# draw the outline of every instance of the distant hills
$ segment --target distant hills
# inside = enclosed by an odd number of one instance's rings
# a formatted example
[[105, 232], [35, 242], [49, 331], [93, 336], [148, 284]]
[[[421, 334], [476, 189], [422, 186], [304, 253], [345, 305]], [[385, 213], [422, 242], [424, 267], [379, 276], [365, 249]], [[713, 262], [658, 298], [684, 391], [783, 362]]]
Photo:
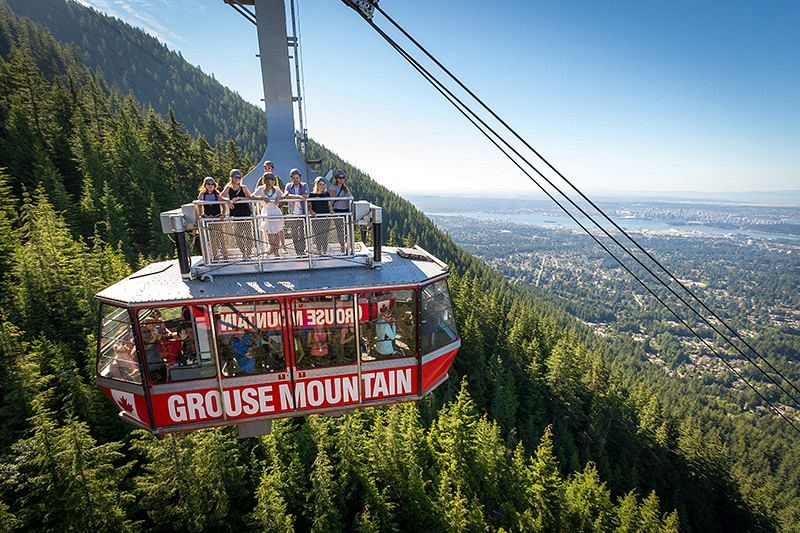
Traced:
[[[267, 530], [362, 531], [429, 529], [433, 531], [589, 531], [703, 531], [792, 529], [800, 523], [800, 440], [769, 416], [742, 412], [740, 405], [755, 401], [747, 391], [720, 390], [710, 398], [698, 383], [672, 380], [647, 364], [640, 344], [609, 343], [523, 287], [511, 285], [496, 271], [459, 248], [412, 204], [318, 143], [310, 146], [325, 168], [344, 167], [356, 195], [382, 205], [388, 243], [421, 245], [452, 265], [451, 291], [463, 344], [448, 385], [417, 406], [367, 410], [336, 419], [315, 417], [277, 424], [271, 436], [239, 442], [230, 430], [210, 430], [158, 440], [123, 425], [93, 383], [97, 313], [93, 293], [144, 263], [174, 255], [172, 244], [160, 232], [155, 214], [193, 197], [201, 175], [220, 175], [260, 153], [264, 127], [261, 112], [140, 30], [61, 0], [0, 0], [0, 168], [0, 191], [7, 200], [0, 212], [0, 228], [8, 238], [0, 242], [0, 426], [0, 530], [263, 529]], [[161, 67], [162, 61], [192, 81], [195, 87]]]

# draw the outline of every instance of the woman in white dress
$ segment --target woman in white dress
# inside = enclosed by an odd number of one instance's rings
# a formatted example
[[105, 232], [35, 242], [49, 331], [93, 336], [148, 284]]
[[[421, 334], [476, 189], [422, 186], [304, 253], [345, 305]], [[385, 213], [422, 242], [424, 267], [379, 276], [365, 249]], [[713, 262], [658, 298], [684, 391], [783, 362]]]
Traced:
[[265, 202], [265, 206], [260, 214], [270, 218], [260, 220], [260, 229], [262, 234], [266, 232], [270, 248], [269, 254], [275, 257], [279, 257], [279, 247], [283, 238], [284, 224], [282, 217], [283, 214], [279, 206], [281, 200], [286, 195], [281, 189], [275, 186], [275, 176], [271, 173], [265, 173], [261, 179], [259, 185], [254, 192], [252, 196], [260, 199]]

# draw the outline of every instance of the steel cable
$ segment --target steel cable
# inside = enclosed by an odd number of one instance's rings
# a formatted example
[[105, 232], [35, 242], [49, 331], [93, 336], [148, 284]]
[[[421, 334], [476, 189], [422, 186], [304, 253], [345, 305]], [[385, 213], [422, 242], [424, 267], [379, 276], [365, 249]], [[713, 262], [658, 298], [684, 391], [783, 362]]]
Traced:
[[[629, 274], [713, 353], [740, 379], [750, 387], [762, 401], [768, 405], [785, 421], [800, 434], [800, 429], [790, 420], [743, 376], [712, 346], [644, 282], [635, 274], [563, 205], [548, 191], [487, 133], [488, 130], [566, 199], [584, 215], [603, 231], [609, 238], [625, 251], [673, 294], [697, 314], [699, 313], [676, 293], [634, 255], [611, 235], [590, 216], [576, 204], [516, 150], [501, 136], [450, 91], [437, 79], [390, 37], [356, 8], [357, 12], [408, 62], [439, 92], [525, 174], [585, 232]], [[751, 359], [741, 354], [782, 391], [794, 401], [800, 405], [796, 399]], [[343, 0], [346, 4], [350, 5], [347, 0]]]

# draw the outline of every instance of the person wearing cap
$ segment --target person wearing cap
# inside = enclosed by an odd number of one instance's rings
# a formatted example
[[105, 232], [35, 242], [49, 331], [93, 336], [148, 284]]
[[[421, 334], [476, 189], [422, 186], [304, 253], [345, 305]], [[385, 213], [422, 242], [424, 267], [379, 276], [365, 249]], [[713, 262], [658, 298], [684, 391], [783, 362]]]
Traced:
[[323, 215], [323, 217], [319, 217], [312, 220], [311, 224], [313, 239], [319, 255], [327, 255], [328, 243], [328, 239], [330, 231], [330, 218], [328, 218], [332, 209], [330, 197], [327, 191], [326, 183], [323, 177], [319, 176], [315, 179], [313, 191], [308, 197], [312, 199], [308, 202], [309, 211], [312, 216]]
[[[252, 199], [252, 195], [248, 188], [242, 183], [243, 176], [240, 170], [233, 168], [229, 174], [230, 179], [228, 183], [220, 194], [224, 198], [230, 200], [232, 204], [230, 215], [233, 217], [252, 217], [252, 212], [251, 205], [243, 200]], [[250, 221], [235, 221], [230, 224], [230, 230], [234, 234], [237, 245], [242, 254], [243, 260], [250, 260], [253, 246], [252, 230], [250, 226]]]
[[[307, 184], [301, 181], [301, 175], [299, 170], [295, 168], [291, 170], [290, 174], [292, 181], [288, 183], [285, 192], [285, 198], [295, 201], [290, 202], [289, 213], [291, 215], [301, 216], [306, 214], [305, 205], [305, 201], [309, 196], [309, 190]], [[296, 218], [289, 221], [291, 236], [294, 243], [295, 252], [298, 256], [305, 255], [306, 251], [305, 220], [302, 218]]]
[[[272, 161], [268, 160], [264, 162], [264, 172], [265, 174], [269, 173], [273, 174], [275, 182], [275, 187], [276, 187], [283, 192], [284, 186], [280, 177], [276, 174], [274, 165]], [[280, 245], [284, 251], [287, 251], [285, 243], [285, 233], [282, 228], [280, 232]], [[286, 208], [285, 204], [278, 207], [282, 209], [283, 214], [286, 214]]]
[[264, 173], [270, 173], [274, 175], [275, 181], [275, 186], [279, 188], [279, 189], [283, 189], [282, 181], [277, 174], [275, 170], [274, 164], [270, 160], [266, 160], [264, 164]]
[[[334, 172], [333, 183], [330, 188], [330, 196], [333, 198], [347, 198], [352, 197], [351, 191], [345, 183], [345, 171], [338, 169]], [[335, 223], [337, 236], [340, 246], [341, 254], [347, 254], [347, 241], [345, 233], [344, 221], [343, 217], [335, 217]], [[349, 199], [333, 200], [332, 207], [334, 213], [348, 213], [351, 211]]]
[[279, 247], [282, 241], [284, 232], [284, 223], [282, 218], [283, 214], [280, 208], [280, 202], [284, 196], [284, 192], [275, 185], [275, 176], [271, 173], [267, 172], [262, 177], [259, 185], [253, 193], [253, 197], [258, 198], [265, 202], [265, 209], [261, 212], [269, 218], [266, 220], [261, 219], [260, 226], [262, 234], [266, 234], [270, 247], [270, 256], [279, 257]]
[[[227, 249], [224, 244], [224, 238], [222, 230], [223, 223], [206, 224], [212, 251], [213, 260], [219, 260], [221, 255], [223, 260], [228, 260]], [[217, 185], [214, 177], [205, 177], [199, 188], [199, 193], [197, 199], [200, 202], [225, 202], [225, 198], [223, 198], [217, 190]], [[213, 204], [204, 204], [202, 203], [198, 206], [201, 217], [207, 219], [217, 218], [221, 220], [224, 216], [226, 204], [215, 203]]]

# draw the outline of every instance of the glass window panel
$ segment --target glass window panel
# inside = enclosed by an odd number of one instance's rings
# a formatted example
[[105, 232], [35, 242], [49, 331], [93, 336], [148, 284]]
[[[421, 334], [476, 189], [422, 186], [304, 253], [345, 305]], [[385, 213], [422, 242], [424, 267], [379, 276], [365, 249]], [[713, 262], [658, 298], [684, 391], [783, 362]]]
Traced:
[[223, 377], [231, 377], [287, 371], [283, 338], [283, 317], [280, 304], [276, 299], [257, 302], [221, 304], [214, 305], [214, 314], [217, 336], [217, 347], [220, 359], [220, 366]]
[[139, 310], [139, 318], [142, 344], [144, 348], [143, 360], [146, 361], [150, 381], [154, 383], [164, 383], [216, 377], [216, 368], [211, 353], [211, 333], [206, 308], [201, 306], [178, 306]]
[[420, 335], [420, 353], [424, 354], [432, 352], [458, 339], [457, 330], [447, 287], [446, 280], [442, 280], [422, 289], [421, 294]]
[[[356, 364], [355, 327], [353, 300], [352, 295], [329, 295], [314, 297], [302, 298], [292, 301], [293, 336], [296, 368], [301, 369], [348, 365]], [[359, 313], [363, 318], [363, 308]]]
[[411, 290], [399, 290], [368, 293], [360, 295], [360, 299], [367, 302], [369, 311], [368, 320], [361, 322], [361, 329], [363, 341], [362, 361], [369, 361], [416, 356], [416, 332], [415, 325], [416, 303], [415, 292]]
[[128, 310], [105, 304], [102, 307], [102, 317], [100, 337], [100, 350], [98, 361], [97, 371], [100, 376], [133, 383], [141, 383], [141, 376], [133, 339], [133, 331]]

